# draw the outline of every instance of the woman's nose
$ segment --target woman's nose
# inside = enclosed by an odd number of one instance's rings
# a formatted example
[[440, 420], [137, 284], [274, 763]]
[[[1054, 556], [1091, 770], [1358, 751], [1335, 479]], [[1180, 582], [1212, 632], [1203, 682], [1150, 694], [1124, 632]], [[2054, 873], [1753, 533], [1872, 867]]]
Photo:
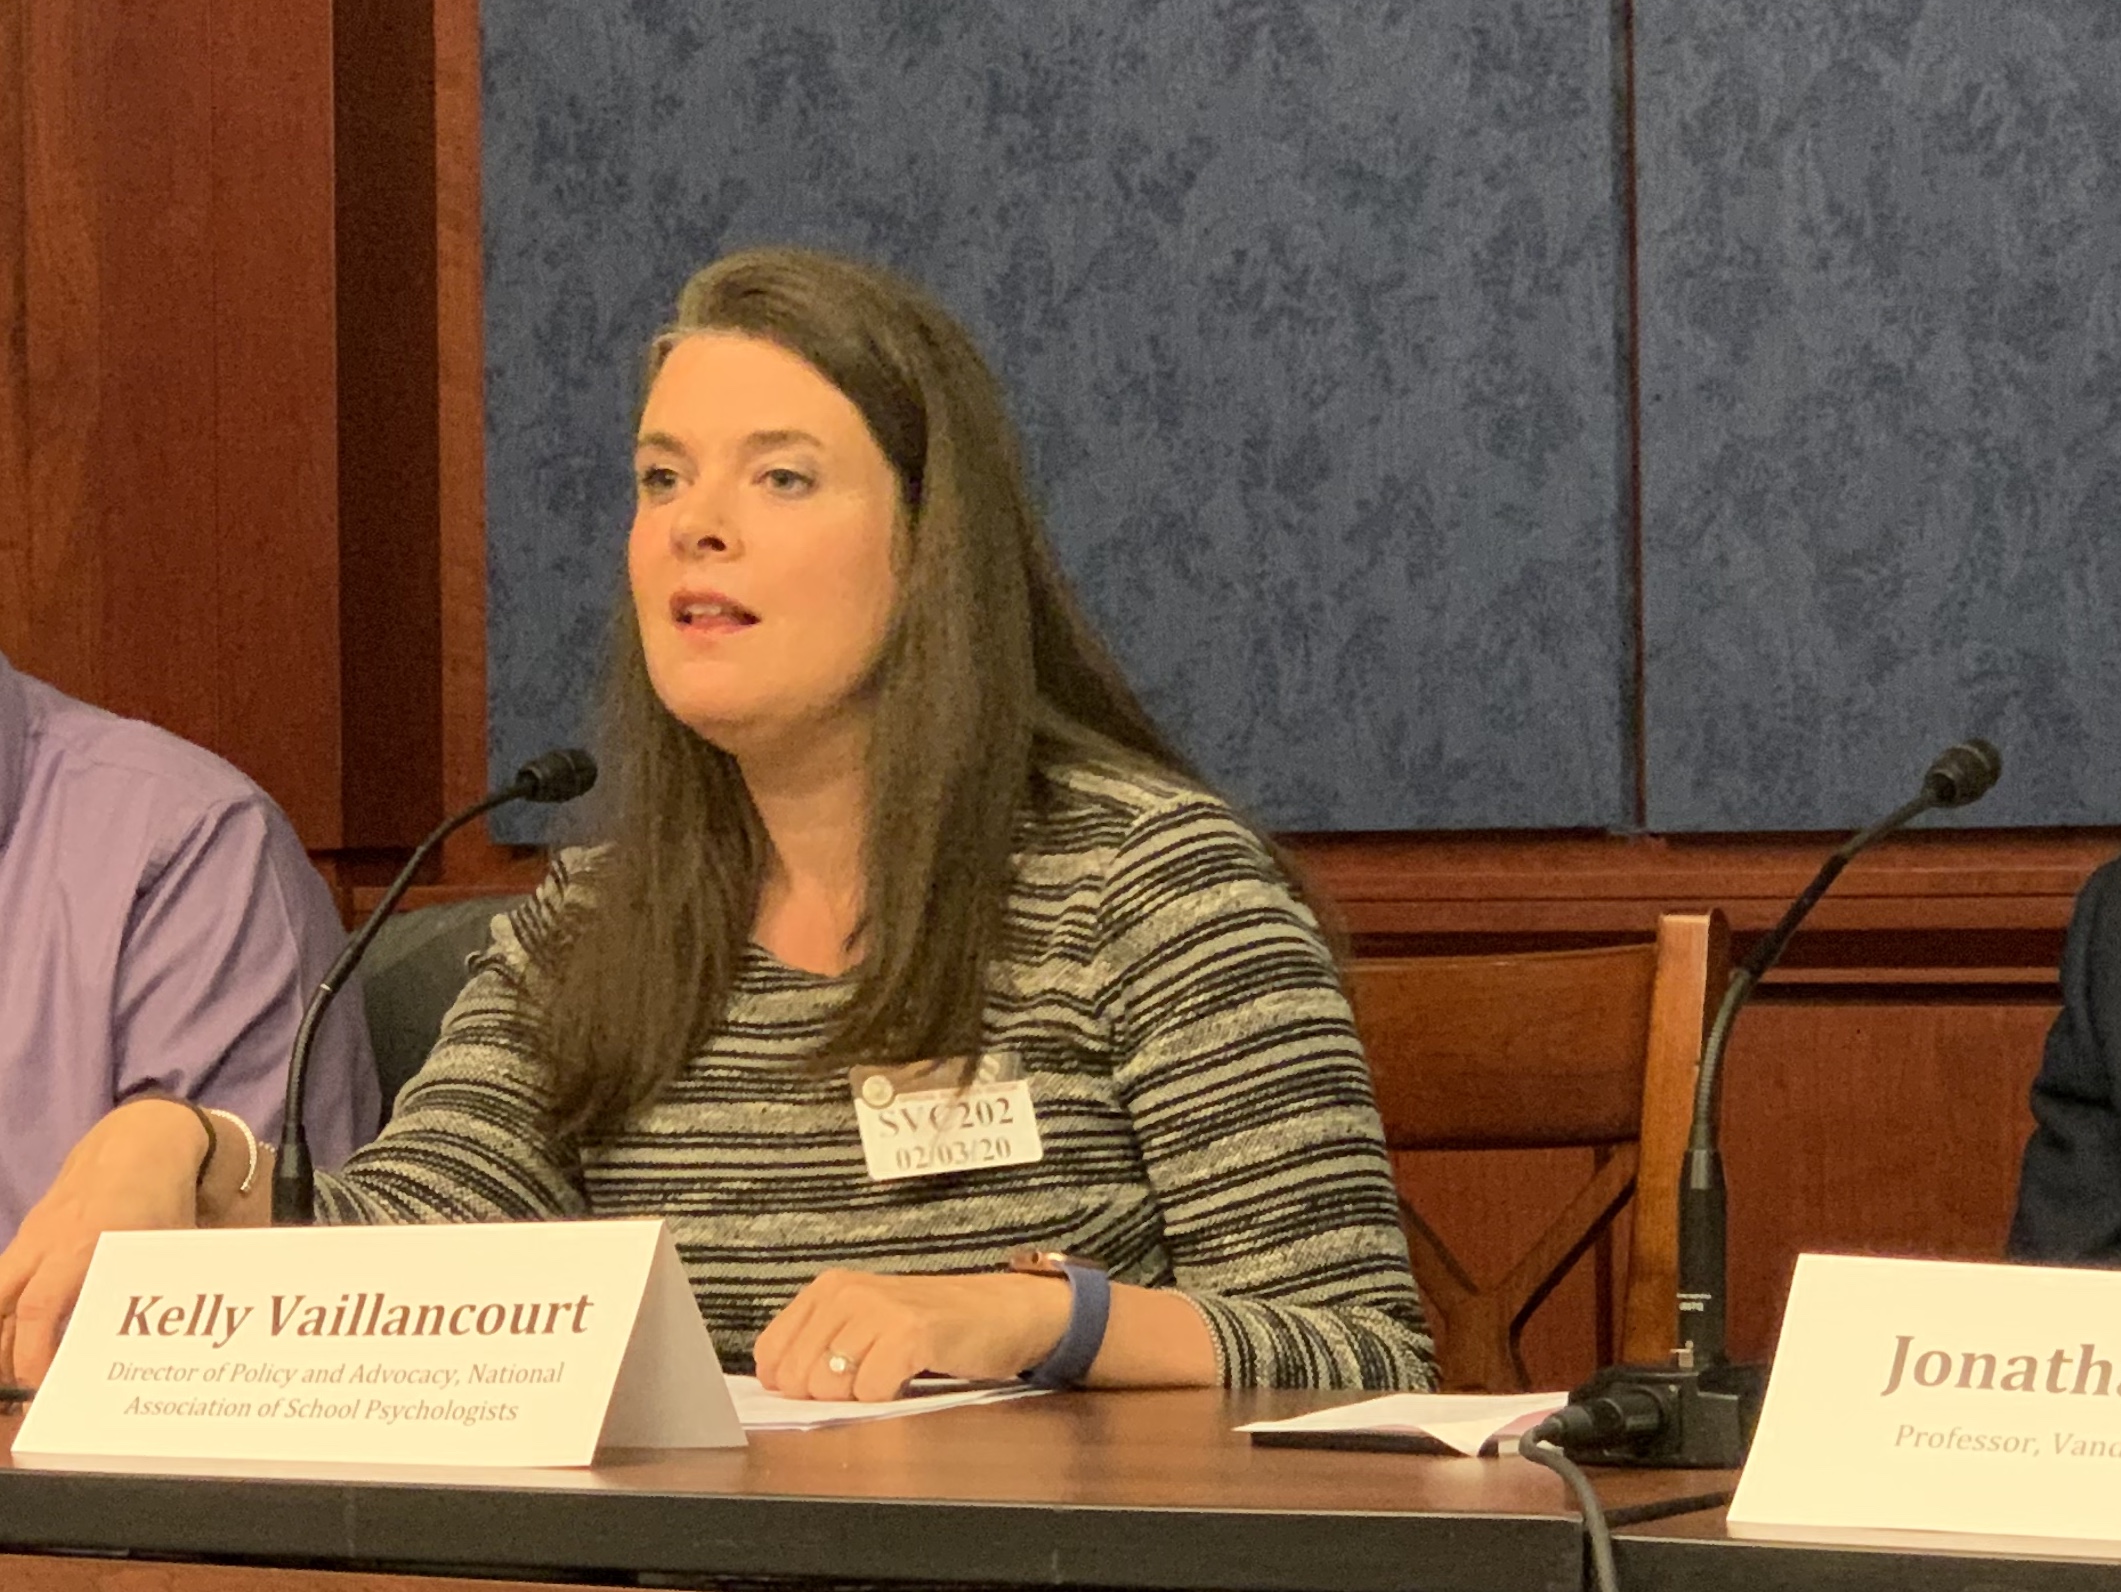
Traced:
[[670, 523], [673, 551], [681, 557], [696, 557], [726, 554], [733, 550], [735, 538], [726, 518], [703, 494], [696, 494], [683, 504]]

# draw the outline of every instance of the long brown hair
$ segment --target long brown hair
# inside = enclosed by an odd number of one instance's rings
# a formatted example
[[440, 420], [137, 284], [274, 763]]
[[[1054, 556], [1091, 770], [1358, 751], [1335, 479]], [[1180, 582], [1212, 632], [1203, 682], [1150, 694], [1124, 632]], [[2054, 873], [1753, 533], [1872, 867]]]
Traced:
[[[1069, 593], [1024, 485], [1017, 444], [995, 381], [964, 329], [917, 288], [876, 268], [810, 251], [774, 247], [731, 254], [694, 276], [679, 295], [675, 321], [650, 345], [647, 380], [683, 337], [713, 329], [766, 338], [806, 360], [855, 404], [897, 475], [903, 500], [900, 599], [877, 672], [861, 939], [853, 992], [820, 1060], [946, 1058], [979, 1046], [985, 975], [1009, 888], [1012, 837], [1044, 767], [1085, 759], [1199, 780], [1154, 725]], [[681, 1067], [725, 1012], [756, 915], [770, 845], [734, 760], [680, 723], [654, 695], [631, 605], [621, 597], [607, 666], [602, 738], [607, 845], [593, 871], [596, 908], [557, 928], [552, 1020], [554, 1125], [566, 1136], [596, 1133], [651, 1100]]]

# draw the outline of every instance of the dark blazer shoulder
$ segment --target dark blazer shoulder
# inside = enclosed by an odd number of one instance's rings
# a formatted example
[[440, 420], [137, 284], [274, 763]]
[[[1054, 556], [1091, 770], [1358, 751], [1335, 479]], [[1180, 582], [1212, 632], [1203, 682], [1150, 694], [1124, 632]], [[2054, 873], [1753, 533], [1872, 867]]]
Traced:
[[2096, 869], [2078, 895], [2065, 943], [2061, 974], [2063, 1005], [2051, 1029], [2029, 1100], [2036, 1126], [2026, 1146], [2008, 1249], [2020, 1259], [2121, 1264], [2121, 857]]
[[2077, 898], [2072, 917], [2071, 935], [2121, 947], [2121, 857], [2117, 857], [2093, 871]]
[[2096, 1045], [2115, 1084], [2121, 1092], [2121, 857], [2096, 869], [2077, 898], [2065, 944], [2062, 979], [2066, 1016], [2074, 1016], [2084, 1029], [2079, 1037]]

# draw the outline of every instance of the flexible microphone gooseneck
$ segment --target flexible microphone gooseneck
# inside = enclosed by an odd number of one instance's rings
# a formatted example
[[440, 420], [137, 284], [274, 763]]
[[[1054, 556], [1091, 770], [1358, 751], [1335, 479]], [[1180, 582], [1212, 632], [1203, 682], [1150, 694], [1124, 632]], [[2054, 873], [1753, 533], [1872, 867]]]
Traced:
[[596, 782], [598, 768], [590, 753], [579, 749], [556, 749], [527, 762], [507, 784], [446, 819], [419, 844], [359, 930], [336, 959], [307, 1005], [292, 1049], [287, 1076], [285, 1116], [273, 1171], [272, 1216], [273, 1225], [308, 1225], [313, 1221], [314, 1171], [303, 1120], [308, 1062], [321, 1019], [430, 854], [451, 833], [482, 814], [519, 800], [541, 803], [563, 803], [586, 793]]
[[1679, 1198], [1678, 1348], [1670, 1365], [1608, 1367], [1574, 1393], [1570, 1406], [1543, 1424], [1542, 1436], [1580, 1459], [1603, 1463], [1727, 1469], [1742, 1463], [1765, 1386], [1763, 1367], [1733, 1364], [1726, 1359], [1726, 1185], [1718, 1138], [1723, 1058], [1734, 1022], [1762, 978], [1776, 965], [1794, 932], [1854, 857], [1930, 809], [1964, 807], [1988, 793], [2001, 774], [2001, 756], [1989, 742], [1973, 738], [1944, 751], [1927, 770], [1918, 796], [1840, 845], [1772, 929], [1733, 971], [1702, 1051]]

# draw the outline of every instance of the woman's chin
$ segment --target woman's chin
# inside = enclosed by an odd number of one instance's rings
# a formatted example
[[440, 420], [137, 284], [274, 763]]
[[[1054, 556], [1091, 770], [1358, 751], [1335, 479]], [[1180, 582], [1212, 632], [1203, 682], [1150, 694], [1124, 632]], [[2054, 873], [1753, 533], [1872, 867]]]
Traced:
[[666, 708], [696, 736], [746, 766], [748, 774], [764, 774], [770, 770], [796, 768], [813, 771], [860, 763], [867, 738], [867, 715], [849, 711], [846, 704], [816, 712], [788, 711], [785, 704], [764, 705], [737, 712], [725, 704], [708, 705], [694, 702], [681, 706], [665, 701]]
[[759, 739], [760, 726], [755, 716], [733, 713], [720, 706], [709, 708], [696, 704], [674, 704], [666, 701], [665, 705], [676, 719], [695, 735], [718, 749], [733, 755], [741, 756], [746, 747]]
[[665, 705], [675, 718], [700, 739], [740, 761], [781, 753], [791, 743], [807, 739], [804, 721], [755, 704], [732, 704], [725, 701], [702, 702], [697, 700], [673, 703], [666, 700]]

